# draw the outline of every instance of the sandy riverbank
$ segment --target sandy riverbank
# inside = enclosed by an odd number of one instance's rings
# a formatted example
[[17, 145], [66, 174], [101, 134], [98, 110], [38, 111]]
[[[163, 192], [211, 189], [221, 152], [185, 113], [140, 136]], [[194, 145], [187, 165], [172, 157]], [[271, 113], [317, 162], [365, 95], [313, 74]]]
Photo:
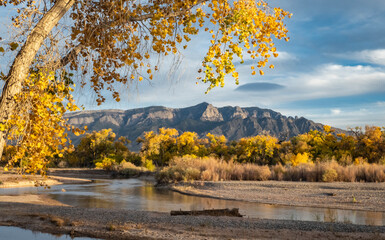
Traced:
[[17, 226], [33, 230], [58, 234], [69, 234], [73, 236], [84, 236], [107, 239], [333, 239], [337, 238], [344, 239], [385, 239], [385, 227], [366, 226], [338, 223], [325, 223], [292, 221], [255, 219], [223, 217], [195, 216], [171, 216], [166, 213], [162, 213], [126, 210], [91, 208], [87, 209], [74, 207], [0, 202], [0, 225]]
[[361, 183], [339, 182], [328, 183], [320, 182], [295, 182], [273, 181], [234, 181], [212, 182], [202, 182], [198, 181], [193, 183], [183, 183], [172, 185], [170, 189], [186, 194], [224, 199], [254, 202], [292, 206], [317, 207], [343, 209], [375, 211], [385, 212], [385, 183]]
[[[73, 236], [84, 236], [107, 239], [336, 239], [385, 239], [385, 226], [365, 226], [342, 223], [328, 223], [297, 221], [255, 219], [224, 217], [194, 216], [171, 216], [167, 213], [162, 213], [116, 209], [82, 208], [67, 206], [44, 196], [34, 195], [26, 195], [22, 196], [0, 196], [0, 225], [9, 226], [17, 226], [33, 230], [57, 234], [69, 234]], [[372, 184], [336, 183], [326, 184], [322, 183], [268, 182], [195, 182], [175, 185], [173, 188], [188, 194], [203, 195], [211, 197], [300, 206], [325, 206], [321, 204], [333, 204], [337, 207], [348, 208], [364, 208], [367, 202], [369, 209], [374, 210], [382, 208], [384, 200], [383, 193], [385, 189], [384, 184]], [[348, 196], [348, 191], [353, 191], [356, 196], [358, 203], [350, 203]], [[338, 205], [339, 197], [346, 200]], [[366, 200], [363, 196], [369, 196]], [[314, 200], [319, 198], [318, 203]], [[378, 204], [377, 209], [374, 204]]]
[[91, 182], [91, 179], [68, 177], [60, 176], [56, 176], [52, 175], [52, 176], [43, 177], [39, 175], [20, 175], [10, 172], [0, 172], [0, 188], [12, 188], [23, 187], [44, 186], [48, 186], [66, 184], [82, 183]]

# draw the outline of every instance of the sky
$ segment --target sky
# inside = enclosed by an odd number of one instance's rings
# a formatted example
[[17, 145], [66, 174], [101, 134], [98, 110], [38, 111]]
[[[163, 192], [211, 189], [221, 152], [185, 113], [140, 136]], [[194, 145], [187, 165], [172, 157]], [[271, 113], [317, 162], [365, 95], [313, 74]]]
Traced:
[[345, 129], [352, 127], [370, 125], [385, 126], [385, 0], [269, 0], [269, 4], [274, 7], [278, 6], [292, 13], [293, 18], [286, 20], [290, 42], [276, 40], [279, 57], [271, 61], [275, 66], [274, 70], [266, 69], [264, 75], [250, 75], [250, 62], [246, 61], [244, 65], [237, 65], [240, 75], [240, 84], [238, 85], [229, 77], [224, 88], [216, 88], [205, 95], [205, 91], [208, 86], [202, 83], [196, 84], [197, 71], [208, 47], [209, 39], [204, 36], [195, 37], [183, 54], [180, 66], [171, 77], [168, 70], [173, 64], [170, 59], [165, 59], [160, 73], [150, 82], [144, 81], [132, 86], [122, 94], [122, 101], [117, 103], [110, 99], [100, 107], [95, 104], [95, 97], [89, 96], [86, 89], [77, 92], [76, 97], [88, 110], [97, 109], [129, 109], [154, 105], [179, 108], [191, 106], [204, 102], [210, 103], [217, 107], [232, 106], [268, 108], [288, 116], [302, 116], [314, 121]]

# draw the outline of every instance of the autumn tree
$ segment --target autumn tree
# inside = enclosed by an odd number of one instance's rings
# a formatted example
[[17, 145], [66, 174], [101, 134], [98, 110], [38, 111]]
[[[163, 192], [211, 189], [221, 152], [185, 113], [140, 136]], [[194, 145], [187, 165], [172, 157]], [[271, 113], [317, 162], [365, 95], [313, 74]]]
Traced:
[[227, 140], [225, 136], [223, 135], [216, 135], [209, 133], [206, 136], [208, 140], [208, 143], [207, 150], [209, 154], [214, 156], [220, 159], [223, 158], [229, 159], [228, 152]]
[[204, 156], [208, 153], [207, 152], [204, 139], [199, 139], [198, 134], [194, 132], [191, 132], [187, 131], [178, 136], [176, 140], [178, 155], [180, 156], [189, 155], [193, 155], [200, 156], [200, 157]]
[[267, 135], [258, 135], [254, 137], [243, 138], [239, 140], [236, 146], [237, 156], [238, 161], [242, 162], [246, 162], [255, 163], [262, 165], [271, 165], [277, 163], [278, 153], [279, 146], [277, 138]]
[[175, 156], [178, 155], [177, 149], [176, 139], [179, 134], [176, 129], [168, 128], [160, 128], [156, 134], [152, 131], [144, 133], [144, 139], [139, 138], [137, 141], [142, 144], [141, 151], [144, 163], [147, 159], [148, 160], [152, 161], [155, 165], [159, 166], [163, 166], [167, 165], [170, 160]]
[[[170, 54], [179, 54], [181, 48], [186, 48], [192, 36], [204, 31], [212, 35], [207, 53], [203, 58], [198, 79], [208, 84], [208, 91], [214, 87], [224, 85], [225, 75], [231, 75], [238, 84], [238, 73], [235, 68], [235, 63], [239, 61], [243, 63], [246, 58], [254, 59], [255, 63], [250, 70], [252, 76], [258, 72], [263, 76], [262, 68], [266, 66], [270, 57], [278, 55], [273, 38], [289, 40], [286, 35], [287, 31], [283, 21], [289, 13], [279, 8], [270, 8], [264, 0], [239, 0], [235, 1], [221, 0], [159, 0], [141, 1], [123, 0], [119, 1], [81, 0], [34, 1], [30, 0], [0, 0], [0, 7], [8, 7], [16, 10], [12, 20], [15, 36], [4, 38], [0, 50], [5, 58], [10, 59], [10, 67], [1, 77], [4, 82], [0, 100], [0, 157], [10, 132], [10, 119], [19, 113], [16, 98], [28, 88], [26, 80], [30, 78], [32, 68], [44, 74], [52, 72], [59, 81], [64, 82], [66, 73], [80, 73], [82, 86], [89, 84], [96, 94], [98, 105], [107, 99], [102, 93], [103, 88], [109, 90], [116, 101], [121, 100], [116, 86], [127, 85], [146, 79], [151, 81], [159, 67], [155, 58], [159, 59]], [[12, 59], [12, 51], [18, 54]], [[22, 121], [18, 124], [30, 124]]]
[[119, 163], [124, 160], [128, 162], [132, 154], [126, 146], [129, 142], [126, 137], [122, 137], [116, 138], [116, 134], [110, 129], [103, 129], [99, 131], [93, 131], [92, 133], [88, 133], [80, 139], [80, 143], [78, 144], [73, 152], [66, 152], [68, 153], [65, 157], [71, 166], [84, 167], [93, 167], [96, 163], [101, 162], [105, 159], [110, 159], [114, 162]]
[[[31, 73], [25, 81], [22, 91], [14, 97], [16, 101], [15, 107], [18, 111], [18, 114], [12, 114], [8, 120], [6, 125], [0, 126], [8, 131], [7, 140], [14, 145], [14, 154], [8, 157], [8, 164], [5, 169], [16, 165], [21, 173], [40, 173], [44, 175], [46, 171], [46, 167], [50, 160], [56, 157], [61, 157], [72, 145], [67, 139], [67, 132], [70, 131], [77, 135], [84, 132], [69, 125], [63, 116], [67, 110], [74, 111], [79, 109], [75, 104], [70, 92], [72, 89], [55, 77], [53, 73], [45, 73], [41, 72]], [[6, 149], [9, 150], [12, 145], [8, 145]]]
[[385, 163], [385, 129], [381, 129], [380, 127], [374, 126], [365, 126], [365, 132], [360, 131], [358, 134], [356, 134], [357, 139], [355, 153], [355, 157], [361, 157], [366, 159], [370, 163], [378, 163], [380, 162]]

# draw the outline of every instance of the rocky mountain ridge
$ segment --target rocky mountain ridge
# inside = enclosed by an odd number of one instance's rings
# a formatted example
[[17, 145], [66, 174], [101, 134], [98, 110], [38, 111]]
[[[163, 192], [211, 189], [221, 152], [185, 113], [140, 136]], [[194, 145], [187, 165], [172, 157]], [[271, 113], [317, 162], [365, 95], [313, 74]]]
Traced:
[[[160, 127], [171, 128], [175, 128], [180, 132], [191, 131], [195, 132], [201, 137], [205, 136], [208, 132], [218, 135], [224, 135], [229, 140], [233, 140], [265, 133], [269, 134], [283, 140], [293, 136], [307, 132], [311, 130], [323, 130], [323, 125], [301, 117], [286, 117], [272, 110], [253, 107], [242, 108], [238, 106], [234, 107], [228, 106], [218, 108], [206, 102], [194, 106], [183, 108], [170, 108], [159, 106], [155, 106], [126, 110], [105, 110], [85, 111], [67, 114], [66, 116], [71, 124], [78, 127], [88, 126], [89, 131], [100, 130], [104, 128], [110, 128], [119, 136], [126, 136], [131, 142], [130, 149], [137, 151], [139, 148], [135, 141], [139, 137], [146, 131], [157, 131]], [[79, 139], [72, 136], [73, 140], [76, 145], [79, 141]]]

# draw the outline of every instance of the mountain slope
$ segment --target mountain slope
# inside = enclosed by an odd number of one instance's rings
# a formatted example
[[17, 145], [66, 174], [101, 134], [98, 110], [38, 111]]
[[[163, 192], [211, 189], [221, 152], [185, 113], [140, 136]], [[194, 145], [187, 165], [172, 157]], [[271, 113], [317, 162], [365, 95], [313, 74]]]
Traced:
[[[84, 111], [65, 115], [71, 124], [78, 127], [88, 126], [89, 131], [100, 130], [104, 128], [110, 128], [119, 136], [125, 136], [132, 141], [130, 149], [137, 151], [139, 147], [134, 141], [146, 131], [157, 131], [160, 127], [170, 128], [174, 128], [181, 132], [188, 131], [192, 131], [197, 133], [201, 137], [205, 136], [208, 132], [219, 135], [225, 135], [228, 140], [236, 140], [244, 137], [253, 136], [264, 133], [283, 139], [307, 132], [311, 130], [323, 130], [323, 125], [301, 117], [301, 118], [286, 117], [277, 112], [267, 109], [261, 109], [257, 107], [251, 107], [245, 108], [228, 106], [219, 108], [207, 103], [202, 103], [195, 106], [177, 109], [155, 106], [144, 108], [125, 110], [110, 110]], [[80, 140], [72, 135], [72, 138], [76, 145]]]

